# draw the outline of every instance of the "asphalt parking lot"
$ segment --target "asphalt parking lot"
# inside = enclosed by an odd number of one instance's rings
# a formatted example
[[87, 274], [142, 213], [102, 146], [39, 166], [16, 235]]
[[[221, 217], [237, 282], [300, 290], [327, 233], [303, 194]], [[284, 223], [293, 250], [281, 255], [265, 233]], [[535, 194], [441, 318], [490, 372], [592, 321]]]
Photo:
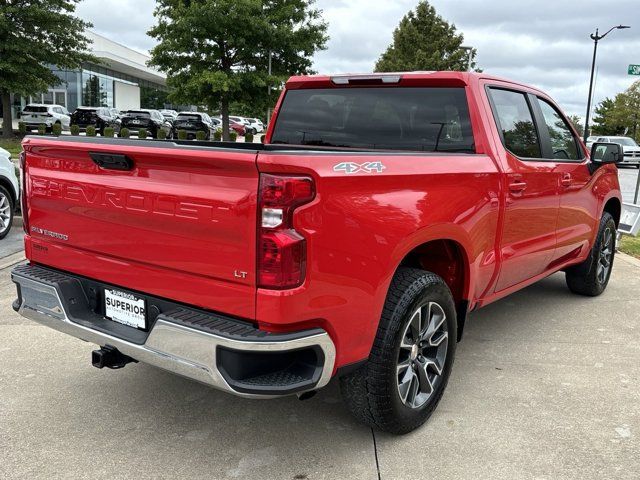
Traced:
[[396, 437], [372, 431], [354, 421], [342, 406], [335, 382], [308, 401], [293, 398], [265, 401], [239, 399], [140, 363], [118, 371], [93, 369], [90, 362], [91, 345], [23, 319], [10, 309], [14, 294], [8, 268], [0, 269], [0, 478], [189, 478], [314, 479], [487, 478], [524, 479], [593, 478], [638, 479], [640, 452], [640, 262], [619, 255], [607, 293], [595, 299], [570, 295], [560, 273], [473, 314], [459, 348], [451, 382], [437, 411], [426, 425], [408, 436]]

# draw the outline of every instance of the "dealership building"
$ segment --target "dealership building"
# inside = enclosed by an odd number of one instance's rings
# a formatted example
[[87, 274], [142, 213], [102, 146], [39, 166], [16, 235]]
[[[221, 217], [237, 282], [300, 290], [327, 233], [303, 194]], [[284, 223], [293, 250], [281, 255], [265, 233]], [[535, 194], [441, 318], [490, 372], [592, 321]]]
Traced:
[[141, 108], [162, 108], [167, 102], [166, 76], [154, 69], [147, 66], [150, 57], [88, 30], [85, 35], [92, 41], [90, 53], [98, 59], [99, 63], [85, 63], [80, 70], [60, 70], [52, 66], [52, 71], [60, 78], [61, 82], [44, 93], [30, 97], [12, 96], [13, 117], [17, 119], [17, 114], [29, 103], [58, 104], [64, 106], [71, 112], [78, 106], [103, 106], [121, 110]]

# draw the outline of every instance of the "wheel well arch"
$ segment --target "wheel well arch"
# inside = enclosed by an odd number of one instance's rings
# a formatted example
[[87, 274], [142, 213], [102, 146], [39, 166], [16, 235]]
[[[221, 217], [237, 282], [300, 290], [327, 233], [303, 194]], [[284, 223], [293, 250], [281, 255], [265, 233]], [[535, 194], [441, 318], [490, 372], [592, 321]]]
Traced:
[[607, 213], [611, 214], [614, 219], [617, 228], [619, 226], [619, 222], [621, 217], [621, 204], [618, 198], [613, 197], [608, 200], [605, 204], [603, 208], [603, 212], [607, 212]]
[[456, 305], [458, 329], [457, 334], [459, 342], [461, 338], [468, 311], [470, 284], [470, 264], [464, 247], [457, 241], [450, 239], [437, 239], [428, 241], [415, 247], [405, 255], [398, 267], [408, 267], [417, 268], [435, 273], [443, 279], [451, 291]]
[[0, 186], [4, 187], [8, 192], [11, 197], [12, 205], [15, 211], [17, 200], [17, 194], [19, 193], [14, 191], [14, 188], [10, 181], [3, 177], [0, 177]]

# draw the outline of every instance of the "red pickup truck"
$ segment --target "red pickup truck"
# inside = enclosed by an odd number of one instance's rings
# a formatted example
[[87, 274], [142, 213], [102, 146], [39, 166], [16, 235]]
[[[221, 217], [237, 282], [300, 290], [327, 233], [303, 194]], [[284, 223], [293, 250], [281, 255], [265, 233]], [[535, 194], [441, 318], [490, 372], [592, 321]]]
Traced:
[[149, 363], [243, 397], [307, 396], [338, 376], [347, 407], [361, 420], [383, 430], [405, 434], [423, 423], [439, 403], [451, 372], [456, 346], [469, 313], [555, 272], [564, 270], [569, 290], [582, 295], [598, 295], [606, 288], [612, 267], [621, 202], [616, 163], [622, 156], [618, 144], [595, 144], [590, 154], [566, 117], [549, 97], [535, 88], [482, 74], [451, 72], [291, 77], [279, 101], [263, 144], [223, 143], [33, 136], [25, 138], [21, 155], [26, 256], [30, 262], [11, 272], [19, 294], [13, 308], [26, 317], [100, 346], [91, 356], [95, 367], [119, 368], [133, 361]]

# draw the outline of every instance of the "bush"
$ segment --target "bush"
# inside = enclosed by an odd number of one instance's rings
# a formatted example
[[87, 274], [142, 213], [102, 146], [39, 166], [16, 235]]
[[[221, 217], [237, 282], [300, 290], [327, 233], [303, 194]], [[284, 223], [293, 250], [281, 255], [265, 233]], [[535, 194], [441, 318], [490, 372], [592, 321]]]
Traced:
[[122, 127], [119, 133], [120, 138], [129, 138], [130, 136], [130, 132], [128, 128], [124, 127], [123, 129]]
[[201, 141], [207, 140], [206, 139], [206, 133], [203, 131], [197, 131], [196, 134], [196, 140]]
[[103, 131], [103, 136], [106, 137], [114, 137], [115, 129], [112, 127], [105, 127]]
[[38, 127], [38, 134], [40, 135], [44, 135], [46, 132], [46, 125], [44, 124], [39, 124]]
[[52, 133], [57, 136], [61, 135], [62, 131], [62, 127], [60, 123], [55, 123], [52, 127]]
[[94, 126], [90, 125], [86, 127], [86, 136], [91, 137], [95, 137], [96, 135], [96, 129]]
[[18, 130], [21, 135], [25, 135], [26, 133], [26, 125], [24, 122], [20, 121], [19, 123], [18, 121]]
[[147, 137], [147, 130], [144, 128], [140, 128], [138, 131], [138, 138], [141, 139], [146, 139]]
[[167, 134], [165, 130], [161, 129], [159, 130], [158, 131], [157, 138], [160, 140], [164, 140], [167, 138]]
[[245, 142], [252, 143], [254, 140], [254, 135], [251, 133], [247, 133], [244, 138], [245, 138]]
[[214, 133], [214, 140], [217, 141], [221, 141], [222, 137], [222, 131], [221, 129], [217, 129]]
[[178, 139], [181, 140], [186, 140], [187, 138], [187, 131], [182, 129], [180, 130], [178, 130]]
[[80, 129], [78, 125], [71, 125], [70, 127], [70, 131], [71, 135], [76, 136], [78, 136], [80, 132]]
[[230, 141], [235, 142], [236, 142], [237, 138], [237, 132], [233, 131], [232, 130], [229, 134], [230, 138]]

